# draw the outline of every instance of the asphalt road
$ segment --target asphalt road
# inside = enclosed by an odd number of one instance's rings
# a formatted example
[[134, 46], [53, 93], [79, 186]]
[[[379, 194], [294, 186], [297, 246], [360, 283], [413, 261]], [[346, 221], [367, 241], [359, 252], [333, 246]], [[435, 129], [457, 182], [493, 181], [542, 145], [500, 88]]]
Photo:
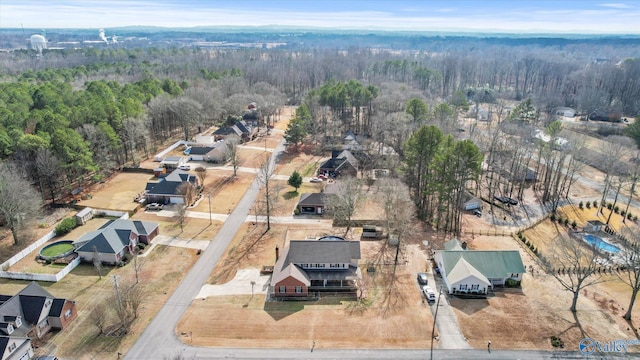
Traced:
[[[173, 293], [126, 355], [124, 359], [151, 359], [158, 360], [171, 357], [177, 353], [190, 354], [184, 358], [192, 359], [199, 349], [194, 347], [186, 347], [176, 336], [175, 329], [178, 322], [207, 280], [212, 271], [240, 227], [244, 223], [261, 187], [258, 177], [256, 177], [244, 196], [227, 219], [213, 240], [181, 282]], [[274, 151], [270, 161], [276, 162], [284, 151], [284, 146], [282, 142]], [[221, 354], [217, 350], [215, 354]], [[201, 358], [198, 354], [197, 359]]]
[[[430, 350], [347, 349], [341, 350], [322, 349], [321, 343], [316, 345], [321, 348], [298, 349], [233, 349], [196, 347], [183, 343], [177, 336], [175, 332], [176, 325], [186, 310], [194, 300], [241, 225], [245, 222], [261, 187], [257, 178], [233, 211], [229, 216], [214, 239], [188, 273], [136, 342], [123, 358], [132, 360], [215, 359], [227, 358], [242, 359], [412, 359], [426, 359], [431, 357]], [[483, 349], [479, 350], [463, 349], [452, 350], [444, 349], [435, 349], [432, 353], [434, 359], [585, 359], [584, 355], [578, 352], [523, 351], [493, 350]], [[274, 151], [271, 161], [276, 161], [285, 149], [281, 143]], [[624, 356], [613, 354], [606, 358], [625, 358]]]

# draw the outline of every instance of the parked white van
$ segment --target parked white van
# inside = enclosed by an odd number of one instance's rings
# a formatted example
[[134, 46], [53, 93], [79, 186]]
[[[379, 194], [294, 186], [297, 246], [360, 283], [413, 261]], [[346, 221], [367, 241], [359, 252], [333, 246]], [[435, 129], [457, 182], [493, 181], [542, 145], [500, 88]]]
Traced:
[[435, 302], [436, 300], [436, 295], [432, 288], [429, 286], [423, 286], [423, 288], [422, 290], [424, 295], [429, 302]]

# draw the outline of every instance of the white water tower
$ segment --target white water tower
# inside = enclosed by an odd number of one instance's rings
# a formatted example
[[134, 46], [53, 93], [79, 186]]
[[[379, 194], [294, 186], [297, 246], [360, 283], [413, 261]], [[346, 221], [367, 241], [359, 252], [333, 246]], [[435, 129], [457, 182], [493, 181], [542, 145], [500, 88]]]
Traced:
[[36, 51], [38, 56], [42, 56], [42, 50], [47, 48], [47, 43], [46, 39], [43, 35], [35, 34], [30, 37], [30, 40], [31, 48]]

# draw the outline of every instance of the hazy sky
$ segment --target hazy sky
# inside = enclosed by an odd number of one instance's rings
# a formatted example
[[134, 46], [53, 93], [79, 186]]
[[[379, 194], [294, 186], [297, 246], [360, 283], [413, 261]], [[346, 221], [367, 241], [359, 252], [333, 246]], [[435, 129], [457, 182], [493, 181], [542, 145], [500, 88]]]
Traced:
[[212, 0], [205, 1], [191, 0], [122, 0], [110, 1], [76, 0], [51, 1], [23, 0], [0, 0], [0, 28], [105, 28], [134, 25], [145, 25], [169, 27], [216, 26], [227, 25], [272, 25], [353, 29], [456, 31], [481, 31], [524, 32], [617, 33], [640, 34], [640, 0], [610, 1], [574, 0], [453, 0], [446, 1], [432, 0]]

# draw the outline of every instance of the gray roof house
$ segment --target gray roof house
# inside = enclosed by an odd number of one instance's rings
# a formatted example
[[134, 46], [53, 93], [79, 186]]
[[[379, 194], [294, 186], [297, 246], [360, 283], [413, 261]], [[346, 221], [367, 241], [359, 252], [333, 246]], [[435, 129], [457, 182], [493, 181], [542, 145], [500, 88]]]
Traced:
[[334, 173], [335, 175], [344, 174], [355, 176], [357, 173], [359, 165], [359, 162], [356, 158], [349, 150], [344, 150], [339, 152], [332, 152], [332, 157], [319, 166], [318, 173]]
[[157, 223], [135, 220], [128, 220], [118, 219], [109, 221], [97, 230], [86, 233], [73, 243], [76, 251], [83, 261], [90, 262], [94, 262], [97, 255], [99, 261], [108, 264], [116, 264], [124, 259], [126, 253], [131, 253], [134, 247], [139, 243], [144, 243], [149, 244], [152, 239], [158, 234], [159, 228]]
[[465, 250], [459, 241], [455, 238], [444, 244], [445, 250], [436, 251], [435, 260], [447, 288], [450, 294], [466, 294], [485, 295], [496, 286], [505, 286], [509, 278], [519, 284], [525, 272], [525, 268], [518, 250]]
[[[77, 312], [75, 306], [75, 302], [61, 298], [57, 298], [43, 288], [35, 282], [32, 282], [15, 295], [0, 295], [0, 336], [41, 338], [52, 329], [62, 329], [77, 316]], [[0, 351], [3, 350], [0, 342]]]
[[307, 297], [315, 291], [355, 291], [357, 287], [357, 279], [362, 278], [358, 265], [358, 261], [361, 257], [359, 241], [348, 241], [338, 236], [326, 236], [315, 240], [291, 240], [288, 246], [283, 251], [281, 257], [276, 247], [276, 262], [271, 281], [272, 290], [275, 297]]
[[188, 183], [195, 187], [198, 186], [197, 176], [193, 175], [186, 171], [177, 169], [168, 174], [160, 177], [158, 182], [148, 182], [145, 189], [145, 194], [149, 202], [170, 203], [176, 203], [180, 204], [184, 203], [184, 195], [179, 193], [179, 187], [184, 183]]

